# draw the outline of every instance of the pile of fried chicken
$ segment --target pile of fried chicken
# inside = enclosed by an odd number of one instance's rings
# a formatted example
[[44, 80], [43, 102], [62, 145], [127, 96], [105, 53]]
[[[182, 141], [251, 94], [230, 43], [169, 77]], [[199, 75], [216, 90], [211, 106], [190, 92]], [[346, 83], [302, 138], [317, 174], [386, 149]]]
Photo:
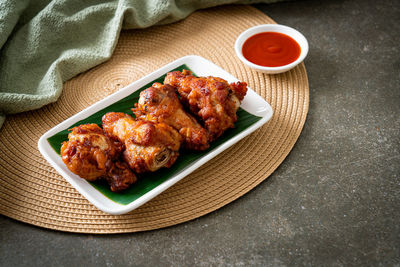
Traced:
[[117, 192], [123, 191], [137, 181], [137, 174], [156, 171], [162, 167], [169, 167], [178, 159], [180, 147], [189, 150], [203, 151], [209, 148], [209, 144], [220, 136], [229, 128], [233, 128], [237, 118], [236, 113], [247, 91], [247, 84], [243, 82], [229, 83], [223, 79], [216, 77], [193, 77], [191, 70], [169, 72], [165, 77], [164, 84], [156, 83], [141, 92], [139, 99], [132, 110], [136, 118], [124, 113], [116, 112], [109, 112], [102, 117], [102, 129], [96, 124], [85, 124], [70, 129], [67, 142], [63, 142], [61, 149], [62, 159], [70, 171], [89, 181], [104, 179], [108, 182], [112, 191]]

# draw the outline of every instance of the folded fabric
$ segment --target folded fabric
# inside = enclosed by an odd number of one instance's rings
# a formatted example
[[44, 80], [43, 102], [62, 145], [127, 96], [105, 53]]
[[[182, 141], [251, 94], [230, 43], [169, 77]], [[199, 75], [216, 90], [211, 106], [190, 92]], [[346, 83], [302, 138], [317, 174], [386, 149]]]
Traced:
[[0, 128], [6, 115], [35, 109], [56, 101], [61, 94], [63, 82], [105, 61], [110, 58], [116, 45], [121, 29], [145, 28], [150, 26], [170, 23], [184, 18], [197, 9], [210, 7], [222, 4], [235, 3], [246, 4], [260, 2], [276, 2], [277, 0], [252, 1], [216, 0], [122, 0], [116, 1], [84, 0], [37, 0], [33, 1], [25, 0], [2, 0], [0, 6]]

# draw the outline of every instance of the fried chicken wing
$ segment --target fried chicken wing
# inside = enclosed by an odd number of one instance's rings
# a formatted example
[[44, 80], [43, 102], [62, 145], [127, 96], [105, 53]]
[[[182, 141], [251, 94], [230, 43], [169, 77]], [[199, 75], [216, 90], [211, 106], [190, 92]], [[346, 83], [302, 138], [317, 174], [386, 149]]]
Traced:
[[190, 108], [191, 112], [197, 116], [204, 124], [204, 126], [208, 132], [210, 142], [218, 138], [223, 132], [229, 128], [233, 128], [237, 118], [236, 113], [243, 99], [247, 92], [247, 85], [245, 82], [229, 83], [224, 79], [216, 77], [194, 77], [191, 72], [187, 70], [183, 70], [184, 72], [176, 71], [168, 73], [163, 83], [176, 87], [183, 103]]
[[137, 180], [135, 174], [121, 162], [119, 162], [120, 147], [116, 146], [104, 133], [102, 129], [97, 124], [85, 124], [72, 128], [68, 136], [69, 140], [63, 143], [61, 150], [62, 160], [72, 172], [89, 181], [94, 181], [101, 178], [105, 178], [110, 185], [112, 191], [120, 191], [126, 188]]
[[110, 138], [116, 139], [125, 144], [125, 150], [123, 153], [123, 157], [128, 164], [130, 168], [139, 173], [147, 171], [155, 171], [162, 167], [170, 167], [177, 159], [181, 141], [181, 137], [178, 132], [171, 127], [164, 123], [156, 123], [148, 121], [136, 120], [132, 117], [126, 114], [117, 112], [109, 112], [103, 116], [102, 120], [103, 124], [103, 129]]
[[137, 181], [137, 178], [129, 167], [127, 163], [123, 161], [115, 161], [108, 170], [105, 178], [110, 186], [111, 190], [114, 192], [119, 192], [124, 190], [128, 188], [134, 183]]
[[85, 124], [87, 125], [82, 125], [72, 128], [68, 136], [69, 140], [68, 142], [64, 142], [61, 148], [61, 153], [62, 159], [67, 166], [72, 172], [89, 181], [93, 181], [102, 176], [106, 175], [108, 161], [115, 157], [116, 153], [116, 149], [112, 145], [111, 141], [105, 136], [101, 128], [95, 124]]
[[166, 123], [178, 131], [183, 138], [183, 144], [187, 149], [198, 150], [206, 150], [209, 146], [207, 131], [197, 122], [195, 118], [186, 112], [181, 104], [175, 91], [175, 88], [169, 85], [163, 85], [159, 83], [154, 83], [153, 86], [148, 88], [140, 93], [140, 97], [138, 102], [132, 110], [137, 118], [160, 123]]

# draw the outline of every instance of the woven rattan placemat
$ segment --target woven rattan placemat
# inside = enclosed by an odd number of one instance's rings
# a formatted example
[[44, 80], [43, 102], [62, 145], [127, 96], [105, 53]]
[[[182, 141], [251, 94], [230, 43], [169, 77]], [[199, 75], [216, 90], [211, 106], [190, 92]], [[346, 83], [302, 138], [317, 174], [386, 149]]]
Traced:
[[[63, 93], [59, 101], [34, 111], [8, 116], [0, 132], [0, 213], [20, 221], [47, 228], [73, 232], [92, 233], [114, 233], [142, 231], [160, 228], [184, 222], [206, 214], [223, 206], [243, 195], [263, 181], [275, 170], [288, 154], [297, 140], [304, 124], [308, 110], [309, 92], [306, 70], [303, 64], [284, 74], [274, 75], [260, 74], [244, 66], [235, 55], [233, 47], [236, 38], [243, 30], [258, 24], [274, 23], [271, 19], [256, 9], [248, 6], [228, 6], [197, 11], [183, 21], [169, 25], [122, 32], [118, 44], [112, 57], [109, 61], [82, 74], [65, 83]], [[145, 75], [180, 57], [191, 54], [199, 55], [217, 64], [239, 79], [247, 82], [249, 86], [270, 103], [274, 111], [273, 117], [267, 124], [208, 163], [145, 205], [125, 215], [114, 216], [103, 213], [86, 200], [47, 163], [38, 151], [37, 144], [39, 137], [52, 127], [94, 103]]]

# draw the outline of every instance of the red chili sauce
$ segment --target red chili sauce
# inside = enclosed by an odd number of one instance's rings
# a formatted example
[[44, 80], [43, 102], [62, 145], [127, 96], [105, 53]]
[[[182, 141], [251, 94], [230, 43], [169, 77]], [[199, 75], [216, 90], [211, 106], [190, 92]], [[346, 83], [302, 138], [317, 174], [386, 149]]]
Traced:
[[254, 35], [247, 39], [244, 43], [242, 47], [242, 52], [244, 57], [249, 61], [253, 63], [261, 66], [272, 67], [276, 67], [283, 66], [295, 61], [300, 55], [301, 51], [300, 45], [292, 38], [285, 34], [274, 32], [263, 32]]

